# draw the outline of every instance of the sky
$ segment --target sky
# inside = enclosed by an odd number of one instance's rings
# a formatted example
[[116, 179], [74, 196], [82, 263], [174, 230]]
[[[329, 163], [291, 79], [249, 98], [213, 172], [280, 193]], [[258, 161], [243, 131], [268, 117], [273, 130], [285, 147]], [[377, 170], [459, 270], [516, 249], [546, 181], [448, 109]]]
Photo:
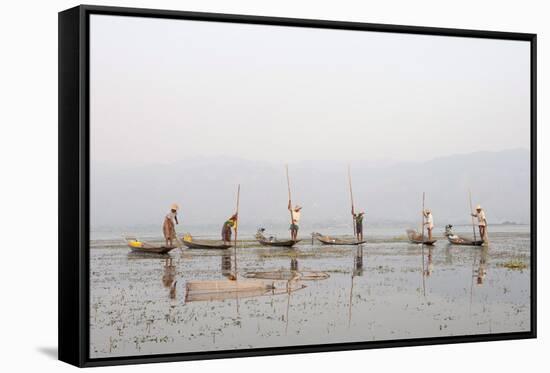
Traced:
[[92, 15], [90, 25], [90, 124], [92, 169], [94, 162], [122, 165], [165, 164], [204, 157], [234, 157], [251, 160], [278, 162], [317, 160], [391, 160], [422, 161], [448, 155], [529, 147], [529, 67], [529, 42], [339, 30], [331, 30], [131, 17]]

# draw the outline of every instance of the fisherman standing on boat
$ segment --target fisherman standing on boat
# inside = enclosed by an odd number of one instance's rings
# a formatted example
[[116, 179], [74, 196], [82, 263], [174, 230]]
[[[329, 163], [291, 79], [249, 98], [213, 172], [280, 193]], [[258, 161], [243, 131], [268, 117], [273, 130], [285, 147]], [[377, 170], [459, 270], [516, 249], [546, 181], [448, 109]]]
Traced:
[[426, 225], [428, 233], [428, 240], [431, 241], [432, 241], [432, 232], [434, 227], [434, 223], [433, 216], [431, 212], [431, 210], [427, 209], [424, 211], [424, 215], [426, 219], [424, 225]]
[[223, 224], [222, 229], [222, 240], [224, 241], [224, 245], [231, 242], [232, 233], [232, 229], [235, 229], [237, 226], [238, 215], [239, 214], [235, 213]]
[[163, 233], [165, 240], [166, 247], [173, 247], [173, 240], [177, 239], [175, 228], [175, 224], [179, 224], [177, 216], [177, 212], [180, 207], [175, 203], [171, 205], [171, 210], [165, 217], [163, 224]]
[[352, 215], [355, 223], [355, 227], [356, 237], [357, 241], [362, 242], [363, 240], [363, 226], [364, 212], [355, 213], [353, 207], [352, 209]]
[[486, 229], [487, 223], [486, 216], [484, 211], [479, 204], [476, 207], [476, 212], [471, 214], [473, 217], [477, 217], [478, 221], [478, 225], [481, 239], [484, 241], [488, 241], [486, 239]]
[[290, 226], [291, 236], [291, 240], [296, 241], [297, 241], [297, 237], [299, 228], [299, 224], [301, 213], [302, 206], [296, 205], [293, 209], [289, 200], [288, 208], [291, 213], [291, 222]]

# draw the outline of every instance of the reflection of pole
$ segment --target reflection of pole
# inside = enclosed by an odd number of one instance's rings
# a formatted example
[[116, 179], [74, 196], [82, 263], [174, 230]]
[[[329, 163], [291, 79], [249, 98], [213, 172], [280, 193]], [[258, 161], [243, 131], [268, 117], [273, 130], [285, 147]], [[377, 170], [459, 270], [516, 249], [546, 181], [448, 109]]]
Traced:
[[350, 328], [352, 315], [352, 301], [354, 282], [354, 274], [352, 271], [351, 281], [350, 294], [349, 301], [349, 305], [348, 324], [348, 328]]
[[471, 311], [473, 299], [473, 286], [475, 274], [475, 265], [477, 257], [477, 252], [475, 252], [474, 256], [474, 260], [472, 265], [471, 278], [470, 300], [470, 314], [471, 316]]
[[424, 214], [425, 206], [425, 192], [423, 192], [422, 203], [422, 242], [421, 246], [422, 256], [422, 277], [423, 291], [423, 295], [426, 296], [425, 279], [425, 273], [424, 252], [424, 230], [425, 218]]
[[287, 291], [288, 295], [287, 302], [286, 314], [285, 319], [286, 319], [285, 328], [285, 335], [287, 335], [289, 320], [288, 321], [289, 315], [289, 310], [291, 293], [290, 288], [291, 288], [290, 284], [291, 280], [288, 280], [287, 283]]

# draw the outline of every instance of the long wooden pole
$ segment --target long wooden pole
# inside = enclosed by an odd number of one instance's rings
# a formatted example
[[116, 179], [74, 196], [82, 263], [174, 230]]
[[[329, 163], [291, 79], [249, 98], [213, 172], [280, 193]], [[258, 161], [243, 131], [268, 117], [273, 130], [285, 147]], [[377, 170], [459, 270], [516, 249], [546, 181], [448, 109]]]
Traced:
[[353, 192], [352, 188], [351, 173], [350, 166], [348, 163], [348, 177], [350, 196], [351, 205], [352, 217], [352, 222], [354, 234], [354, 235], [357, 240], [356, 223], [355, 216]]
[[471, 190], [469, 190], [469, 198], [470, 212], [472, 223], [472, 227], [473, 231], [474, 241], [478, 240], [477, 239], [476, 236], [476, 232], [474, 220], [473, 212], [473, 208], [471, 194]]
[[425, 209], [425, 192], [423, 192], [422, 203], [422, 244], [421, 248], [422, 254], [422, 274], [423, 288], [423, 292], [424, 296], [426, 295], [425, 284], [425, 272], [424, 251], [424, 233], [425, 217], [424, 213]]
[[293, 222], [293, 216], [291, 198], [291, 192], [290, 181], [289, 176], [288, 165], [286, 165], [286, 175], [287, 179], [288, 195], [288, 204], [290, 207], [289, 214], [290, 212], [290, 223], [292, 226]]
[[425, 213], [424, 215], [425, 207], [425, 192], [423, 192], [422, 201], [422, 212], [421, 210], [422, 218], [422, 223], [421, 227], [422, 231], [422, 244], [424, 241], [424, 235], [425, 217]]
[[235, 280], [237, 280], [237, 241], [238, 237], [239, 213], [240, 193], [240, 184], [238, 184], [237, 196], [236, 209], [236, 215], [235, 230], [234, 247], [235, 275]]

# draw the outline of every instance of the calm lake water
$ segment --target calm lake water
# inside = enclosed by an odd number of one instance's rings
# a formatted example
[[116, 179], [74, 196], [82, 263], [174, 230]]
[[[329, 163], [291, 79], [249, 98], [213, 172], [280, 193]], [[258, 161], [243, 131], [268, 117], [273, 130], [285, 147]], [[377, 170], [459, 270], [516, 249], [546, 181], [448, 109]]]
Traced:
[[[362, 247], [342, 246], [322, 246], [306, 238], [293, 249], [263, 247], [248, 242], [238, 250], [237, 262], [240, 282], [246, 272], [283, 270], [316, 271], [327, 273], [330, 277], [324, 280], [299, 282], [304, 288], [288, 293], [211, 301], [185, 301], [187, 282], [198, 280], [224, 280], [231, 270], [233, 250], [174, 250], [167, 256], [154, 256], [131, 253], [123, 241], [99, 235], [90, 244], [90, 356], [94, 358], [119, 356], [300, 345], [526, 331], [530, 330], [530, 239], [529, 226], [490, 226], [490, 246], [484, 249], [464, 246], [450, 246], [442, 236], [433, 248], [403, 242], [404, 231], [400, 228], [384, 228], [367, 230], [368, 243]], [[524, 262], [528, 267], [521, 270], [504, 267], [512, 260]], [[456, 227], [455, 232], [466, 237], [471, 237], [471, 227]], [[286, 289], [286, 281], [274, 281], [275, 288]], [[252, 238], [250, 233], [239, 234], [245, 241]]]

